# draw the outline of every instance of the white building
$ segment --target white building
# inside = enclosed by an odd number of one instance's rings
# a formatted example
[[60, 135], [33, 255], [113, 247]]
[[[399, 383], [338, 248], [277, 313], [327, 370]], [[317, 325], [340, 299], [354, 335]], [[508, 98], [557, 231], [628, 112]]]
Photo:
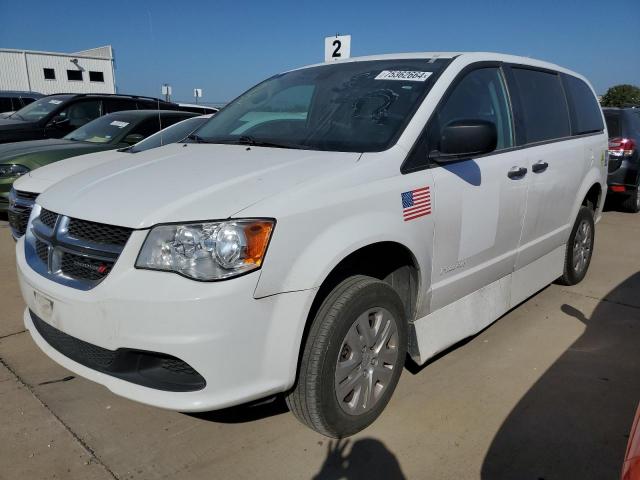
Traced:
[[64, 53], [7, 49], [0, 48], [0, 90], [36, 91], [44, 94], [61, 93], [116, 93], [115, 73], [113, 48], [109, 45], [68, 54]]

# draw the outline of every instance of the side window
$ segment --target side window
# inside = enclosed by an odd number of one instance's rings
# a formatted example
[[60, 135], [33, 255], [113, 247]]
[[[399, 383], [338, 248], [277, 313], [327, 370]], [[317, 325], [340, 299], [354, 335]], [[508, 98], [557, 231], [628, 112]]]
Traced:
[[145, 120], [131, 130], [128, 134], [136, 134], [140, 135], [145, 138], [160, 130], [160, 126], [159, 119], [155, 116], [146, 120]]
[[402, 167], [402, 172], [406, 173], [428, 167], [428, 155], [430, 151], [438, 150], [442, 129], [453, 121], [460, 120], [482, 120], [489, 121], [495, 124], [497, 132], [497, 150], [509, 148], [514, 145], [513, 123], [505, 81], [499, 68], [495, 67], [488, 67], [474, 70], [467, 74], [454, 86], [453, 90], [430, 119], [426, 132], [418, 141]]
[[[34, 102], [36, 100], [33, 98], [27, 97], [23, 97], [21, 98], [22, 104], [22, 106], [25, 106], [30, 104]], [[22, 108], [21, 106], [20, 108]]]
[[631, 117], [634, 121], [634, 125], [635, 125], [634, 129], [639, 135], [640, 133], [640, 110], [635, 109], [632, 113]]
[[151, 100], [144, 100], [138, 99], [136, 103], [138, 109], [145, 110], [171, 109], [173, 108], [165, 108], [166, 104], [164, 106], [162, 102], [155, 102]]
[[592, 91], [586, 83], [580, 79], [569, 75], [564, 75], [565, 83], [565, 87], [569, 101], [571, 116], [571, 127], [573, 135], [579, 135], [589, 133], [599, 132], [603, 130], [603, 126], [601, 109]]
[[101, 102], [100, 100], [86, 100], [75, 102], [58, 114], [70, 120], [69, 125], [71, 127], [77, 128], [102, 115]]
[[570, 135], [570, 124], [566, 98], [562, 86], [559, 74], [521, 68], [512, 68], [514, 78], [518, 88], [526, 139], [526, 143], [531, 143], [567, 137]]
[[43, 71], [44, 79], [49, 80], [55, 80], [56, 76], [55, 75], [55, 70], [52, 68], [43, 68]]
[[166, 128], [189, 117], [180, 116], [172, 115], [166, 116], [166, 115], [161, 117], [161, 127], [162, 129]]
[[112, 113], [125, 110], [135, 110], [137, 109], [135, 101], [123, 98], [109, 98], [104, 101], [105, 105], [105, 113]]
[[499, 69], [493, 67], [474, 70], [465, 76], [455, 87], [453, 91], [436, 113], [429, 130], [430, 150], [439, 149], [440, 130], [453, 122], [461, 120], [485, 120], [495, 124], [497, 132], [497, 150], [513, 147], [513, 137], [512, 124], [508, 98], [504, 81]]
[[12, 107], [12, 102], [11, 98], [7, 97], [0, 97], [0, 112], [5, 112], [14, 110], [13, 105]]

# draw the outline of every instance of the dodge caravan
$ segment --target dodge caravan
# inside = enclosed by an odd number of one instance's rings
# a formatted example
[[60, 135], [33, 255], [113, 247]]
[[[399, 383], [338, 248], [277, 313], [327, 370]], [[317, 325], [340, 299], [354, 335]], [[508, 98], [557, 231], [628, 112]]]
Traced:
[[55, 361], [127, 398], [158, 407], [187, 412], [219, 409], [284, 393], [291, 411], [300, 421], [324, 435], [338, 437], [354, 434], [372, 423], [386, 406], [398, 382], [407, 354], [418, 364], [483, 328], [551, 282], [578, 284], [586, 275], [594, 247], [594, 223], [600, 216], [606, 190], [608, 147], [605, 124], [593, 90], [585, 78], [562, 67], [527, 58], [488, 53], [421, 53], [357, 58], [302, 68], [273, 76], [244, 93], [194, 132], [188, 141], [118, 158], [60, 180], [37, 198], [25, 233], [16, 246], [21, 290], [27, 305], [23, 320], [37, 345]]

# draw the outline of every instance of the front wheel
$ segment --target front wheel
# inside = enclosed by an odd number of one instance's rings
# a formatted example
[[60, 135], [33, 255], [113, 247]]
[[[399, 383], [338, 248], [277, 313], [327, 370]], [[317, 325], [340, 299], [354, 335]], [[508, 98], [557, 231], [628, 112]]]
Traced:
[[579, 211], [567, 244], [565, 258], [564, 272], [558, 283], [565, 285], [574, 285], [580, 283], [584, 278], [589, 267], [593, 252], [595, 228], [594, 219], [594, 211], [583, 205]]
[[375, 421], [387, 404], [398, 382], [404, 363], [407, 342], [406, 323], [403, 306], [399, 296], [391, 286], [374, 278], [359, 275], [348, 278], [335, 287], [322, 303], [312, 323], [304, 349], [296, 385], [287, 397], [287, 403], [291, 411], [300, 421], [323, 435], [339, 438], [355, 434]]

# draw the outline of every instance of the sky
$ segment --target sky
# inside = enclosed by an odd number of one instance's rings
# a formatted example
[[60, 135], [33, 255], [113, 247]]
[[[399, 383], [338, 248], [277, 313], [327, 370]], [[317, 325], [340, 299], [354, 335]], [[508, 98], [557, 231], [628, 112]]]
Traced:
[[440, 0], [348, 1], [339, 2], [294, 0], [280, 1], [215, 1], [113, 0], [106, 2], [64, 0], [58, 1], [0, 0], [0, 48], [72, 52], [109, 44], [114, 47], [116, 59], [116, 80], [119, 93], [160, 96], [162, 83], [172, 84], [174, 100], [193, 101], [193, 88], [203, 88], [203, 102], [221, 103], [231, 100], [248, 88], [269, 76], [288, 69], [324, 61], [324, 37], [338, 33], [352, 35], [351, 56], [418, 51], [492, 51], [527, 56], [552, 62], [581, 73], [591, 80], [597, 93], [603, 93], [612, 85], [623, 83], [640, 84], [640, 28], [637, 22], [639, 0], [529, 0], [489, 1]]

